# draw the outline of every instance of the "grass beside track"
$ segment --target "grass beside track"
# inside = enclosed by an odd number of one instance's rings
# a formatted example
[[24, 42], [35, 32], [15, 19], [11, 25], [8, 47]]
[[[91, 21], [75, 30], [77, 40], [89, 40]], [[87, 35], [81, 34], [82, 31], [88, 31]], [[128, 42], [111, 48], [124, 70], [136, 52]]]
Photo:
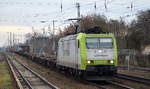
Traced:
[[12, 80], [10, 76], [9, 69], [5, 61], [0, 61], [0, 89], [13, 89], [12, 82]]

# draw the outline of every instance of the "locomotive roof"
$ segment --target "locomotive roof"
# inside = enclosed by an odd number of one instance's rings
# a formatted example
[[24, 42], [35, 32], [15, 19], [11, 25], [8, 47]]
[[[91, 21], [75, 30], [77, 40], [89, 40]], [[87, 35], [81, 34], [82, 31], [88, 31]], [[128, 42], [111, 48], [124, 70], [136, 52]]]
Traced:
[[83, 37], [113, 37], [115, 36], [111, 33], [107, 34], [109, 33], [105, 34], [107, 33], [103, 34], [89, 34], [83, 33], [79, 33], [74, 35], [69, 35], [60, 39], [60, 41], [65, 40], [69, 40], [78, 38]]

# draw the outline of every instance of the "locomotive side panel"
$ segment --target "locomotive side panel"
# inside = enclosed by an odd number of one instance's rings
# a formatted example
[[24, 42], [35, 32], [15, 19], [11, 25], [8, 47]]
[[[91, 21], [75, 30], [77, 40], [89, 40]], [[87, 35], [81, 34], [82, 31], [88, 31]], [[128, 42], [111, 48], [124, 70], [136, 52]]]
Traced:
[[58, 43], [58, 50], [57, 61], [57, 65], [59, 65], [72, 68], [77, 69], [79, 64], [78, 65], [79, 60], [79, 56], [78, 52], [77, 41], [75, 37], [68, 36], [70, 37], [62, 38]]

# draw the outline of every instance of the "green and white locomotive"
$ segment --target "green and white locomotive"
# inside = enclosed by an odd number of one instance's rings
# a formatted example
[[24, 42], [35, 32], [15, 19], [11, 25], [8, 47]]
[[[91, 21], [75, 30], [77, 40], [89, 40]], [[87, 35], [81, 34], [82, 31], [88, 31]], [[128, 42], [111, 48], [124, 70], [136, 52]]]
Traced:
[[116, 74], [117, 70], [118, 59], [117, 56], [117, 49], [116, 40], [113, 34], [94, 34], [78, 33], [80, 34], [71, 35], [60, 39], [58, 43], [58, 48], [56, 65], [59, 70], [61, 70], [69, 72], [74, 75], [79, 76], [81, 76], [87, 79], [88, 80], [104, 80], [109, 79]]

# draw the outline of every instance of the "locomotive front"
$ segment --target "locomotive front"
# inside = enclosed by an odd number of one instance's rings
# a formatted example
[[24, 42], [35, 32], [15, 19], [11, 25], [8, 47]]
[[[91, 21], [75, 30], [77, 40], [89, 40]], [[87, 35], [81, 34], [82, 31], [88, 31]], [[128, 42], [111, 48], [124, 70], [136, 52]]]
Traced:
[[[82, 61], [81, 64], [82, 64], [81, 67], [83, 69], [86, 71], [86, 75], [91, 75], [95, 77], [96, 76], [112, 76], [116, 74], [117, 70], [117, 51], [116, 40], [113, 34], [85, 34], [84, 36], [80, 37], [80, 43], [84, 43], [85, 44], [80, 44], [81, 60]], [[90, 76], [87, 77], [90, 78]]]

